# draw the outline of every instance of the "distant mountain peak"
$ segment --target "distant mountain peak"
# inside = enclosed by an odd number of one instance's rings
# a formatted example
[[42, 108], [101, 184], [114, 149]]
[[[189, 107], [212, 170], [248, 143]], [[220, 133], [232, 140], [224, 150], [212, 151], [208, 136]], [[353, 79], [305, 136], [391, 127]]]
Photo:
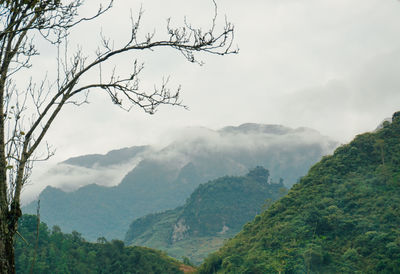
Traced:
[[133, 158], [139, 154], [145, 152], [151, 148], [148, 146], [135, 146], [131, 147], [127, 147], [119, 149], [112, 150], [105, 154], [91, 154], [74, 157], [72, 157], [62, 162], [61, 164], [67, 164], [77, 166], [81, 166], [89, 168], [92, 168], [96, 166], [109, 166], [123, 164], [128, 160]]
[[291, 128], [276, 124], [267, 124], [249, 123], [245, 123], [238, 126], [228, 126], [221, 129], [220, 132], [225, 133], [266, 133], [279, 135], [286, 134], [294, 129], [291, 129]]

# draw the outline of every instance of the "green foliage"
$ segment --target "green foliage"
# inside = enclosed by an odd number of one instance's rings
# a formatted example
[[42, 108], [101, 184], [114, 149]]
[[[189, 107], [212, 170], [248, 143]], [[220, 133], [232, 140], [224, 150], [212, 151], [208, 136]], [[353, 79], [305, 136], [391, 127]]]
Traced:
[[[41, 222], [39, 232], [39, 241], [36, 258], [34, 266], [34, 273], [141, 273], [145, 274], [150, 273], [182, 273], [179, 269], [180, 262], [168, 257], [162, 252], [143, 247], [125, 247], [123, 242], [118, 240], [114, 240], [110, 242], [105, 241], [103, 244], [86, 242], [79, 233], [75, 231], [70, 234], [65, 234], [61, 232], [59, 227], [54, 226], [51, 232], [45, 224]], [[28, 215], [23, 215], [19, 223], [19, 232], [25, 238], [29, 245], [17, 236], [15, 243], [16, 273], [29, 273], [35, 253], [36, 233], [37, 222], [36, 216]]]
[[167, 251], [172, 256], [179, 258], [186, 256], [195, 263], [200, 263], [205, 256], [221, 247], [224, 240], [235, 235], [243, 226], [261, 212], [263, 205], [268, 201], [275, 201], [287, 191], [282, 182], [274, 183], [269, 181], [269, 171], [261, 167], [257, 167], [244, 176], [239, 177], [227, 176], [200, 185], [187, 200], [184, 206], [161, 213], [147, 215], [132, 222], [125, 238], [126, 244], [142, 245]]
[[200, 268], [199, 273], [366, 273], [400, 273], [400, 112], [394, 115], [392, 123], [386, 123], [383, 128], [376, 132], [359, 135], [350, 144], [339, 147], [332, 156], [325, 157], [310, 169], [309, 173], [293, 186], [287, 195], [275, 203], [241, 231], [237, 236], [229, 241], [217, 252], [211, 255]]
[[245, 223], [249, 221], [261, 211], [261, 207], [267, 199], [275, 200], [279, 198], [281, 189], [285, 187], [282, 182], [278, 183], [269, 183], [269, 171], [261, 167], [257, 167], [249, 172], [246, 176], [236, 177], [226, 176], [199, 186], [191, 195], [187, 201], [179, 218], [185, 220], [185, 224], [190, 228], [190, 234], [194, 235], [205, 236], [214, 235], [220, 232], [226, 227], [233, 231], [238, 232]]
[[195, 266], [193, 264], [188, 257], [184, 256], [182, 258], [182, 262], [186, 265], [191, 266]]

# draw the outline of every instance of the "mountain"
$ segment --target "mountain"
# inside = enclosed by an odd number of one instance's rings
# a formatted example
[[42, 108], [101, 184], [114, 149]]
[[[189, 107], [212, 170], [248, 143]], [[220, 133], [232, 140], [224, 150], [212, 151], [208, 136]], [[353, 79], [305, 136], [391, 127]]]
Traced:
[[105, 168], [111, 166], [123, 164], [127, 161], [138, 156], [139, 155], [147, 151], [150, 148], [147, 146], [133, 146], [135, 147], [124, 148], [116, 150], [113, 150], [104, 155], [98, 154], [93, 154], [75, 157], [70, 158], [61, 163], [75, 166], [79, 166], [88, 168], [92, 168], [97, 166]]
[[289, 193], [255, 218], [251, 223], [247, 224], [237, 236], [230, 240], [217, 252], [209, 256], [201, 267], [200, 273], [400, 273], [400, 111], [393, 115], [392, 122], [385, 122], [382, 128], [374, 132], [358, 135], [351, 143], [339, 147], [332, 156], [327, 156], [312, 167], [306, 176], [293, 186]]
[[[39, 237], [36, 245], [37, 221], [36, 216], [28, 215], [23, 215], [19, 222], [19, 232], [24, 238], [20, 237], [16, 237], [15, 244], [15, 250], [16, 272], [19, 273], [140, 273], [144, 274], [151, 273], [181, 273], [182, 263], [167, 256], [159, 251], [141, 247], [126, 247], [122, 241], [115, 240], [108, 242], [103, 239], [97, 243], [88, 243], [82, 238], [81, 234], [75, 231], [70, 234], [65, 234], [61, 232], [59, 227], [55, 227], [50, 231], [45, 223], [41, 223], [39, 227]], [[37, 250], [35, 254], [35, 247], [37, 246]]]
[[137, 165], [144, 157], [152, 152], [153, 148], [149, 146], [133, 146], [135, 147], [122, 148], [117, 150], [113, 150], [104, 155], [100, 154], [93, 154], [80, 156], [71, 158], [50, 167], [42, 174], [31, 178], [33, 184], [28, 184], [24, 189], [22, 196], [22, 201], [24, 205], [36, 199], [39, 193], [44, 190], [48, 185], [62, 190], [66, 192], [71, 192], [90, 184], [96, 184], [102, 186], [111, 187], [119, 184], [125, 175]]
[[240, 231], [243, 225], [254, 218], [261, 211], [263, 206], [274, 201], [287, 192], [282, 181], [275, 183], [269, 180], [269, 171], [261, 167], [257, 167], [244, 176], [240, 177], [226, 176], [198, 186], [183, 206], [160, 213], [146, 215], [133, 221], [125, 237], [125, 243], [129, 245], [137, 245], [160, 249], [177, 258], [187, 257], [193, 262], [199, 264], [208, 253], [215, 251], [222, 246], [224, 239], [230, 238]]
[[[145, 147], [126, 149], [127, 158], [124, 153], [111, 153], [102, 156], [92, 155], [69, 159], [59, 165], [55, 171], [48, 173], [45, 180], [52, 183], [40, 195], [42, 219], [50, 225], [59, 225], [66, 233], [75, 230], [80, 231], [86, 238], [93, 241], [103, 236], [109, 239], [117, 238], [122, 239], [132, 220], [150, 213], [159, 212], [182, 205], [199, 184], [227, 175], [238, 176], [257, 166], [264, 166], [269, 170], [274, 181], [283, 178], [288, 188], [305, 174], [309, 167], [324, 155], [331, 152], [337, 143], [313, 130], [305, 128], [293, 129], [278, 125], [243, 124], [237, 127], [227, 127], [217, 131], [203, 128], [192, 128], [178, 134], [170, 144], [161, 149]], [[36, 203], [34, 202], [23, 208], [26, 213], [36, 213]], [[69, 182], [73, 185], [79, 185], [78, 189], [71, 188]], [[61, 177], [61, 190], [57, 187]], [[115, 178], [122, 178], [116, 183]]]

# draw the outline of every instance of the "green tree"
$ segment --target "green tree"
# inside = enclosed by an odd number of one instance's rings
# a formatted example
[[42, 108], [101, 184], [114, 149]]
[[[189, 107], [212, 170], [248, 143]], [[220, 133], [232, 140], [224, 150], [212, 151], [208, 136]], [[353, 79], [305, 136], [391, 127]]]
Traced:
[[[41, 238], [43, 239], [37, 250], [36, 262], [32, 269], [32, 263], [36, 247], [32, 245], [27, 245], [22, 239], [17, 238], [15, 242], [16, 256], [16, 272], [21, 273], [40, 273], [133, 273], [182, 273], [179, 269], [181, 263], [167, 256], [163, 252], [141, 247], [125, 247], [123, 241], [114, 241], [103, 243], [90, 243], [85, 241], [77, 231], [67, 235], [61, 232], [52, 233], [42, 222]], [[25, 215], [20, 218], [19, 227], [27, 238], [35, 238], [36, 230], [35, 226], [29, 226], [29, 220], [36, 217]]]
[[[133, 20], [131, 35], [118, 47], [105, 38], [100, 41], [100, 45], [93, 58], [86, 56], [79, 50], [69, 55], [68, 44], [69, 35], [79, 25], [103, 15], [112, 8], [113, 0], [109, 1], [108, 5], [99, 9], [92, 17], [86, 18], [79, 17], [79, 10], [86, 1], [82, 0], [61, 1], [57, 0], [0, 0], [0, 112], [3, 116], [0, 120], [0, 273], [15, 273], [13, 240], [21, 214], [20, 205], [20, 194], [32, 169], [33, 161], [37, 160], [35, 153], [55, 119], [66, 104], [79, 105], [86, 101], [90, 89], [108, 94], [112, 102], [120, 107], [130, 109], [133, 105], [150, 114], [154, 113], [159, 105], [181, 105], [179, 90], [173, 92], [164, 84], [150, 93], [142, 91], [139, 87], [138, 76], [144, 67], [134, 60], [132, 71], [126, 75], [106, 75], [101, 72], [101, 64], [107, 64], [114, 57], [122, 54], [167, 47], [180, 51], [189, 62], [198, 62], [194, 53], [201, 52], [223, 55], [235, 52], [231, 47], [233, 36], [233, 26], [228, 22], [219, 33], [216, 29], [214, 17], [209, 31], [194, 28], [187, 23], [182, 27], [174, 29], [168, 23], [166, 36], [158, 41], [153, 34], [140, 38], [138, 32], [143, 12], [139, 11], [137, 20]], [[56, 79], [32, 80], [24, 89], [17, 85], [15, 76], [21, 73], [29, 74], [33, 58], [39, 54], [33, 36], [41, 37], [60, 52], [65, 52], [54, 57], [58, 62]], [[99, 80], [95, 82], [88, 82], [86, 76], [94, 71], [100, 71]], [[46, 158], [52, 156], [49, 150]]]

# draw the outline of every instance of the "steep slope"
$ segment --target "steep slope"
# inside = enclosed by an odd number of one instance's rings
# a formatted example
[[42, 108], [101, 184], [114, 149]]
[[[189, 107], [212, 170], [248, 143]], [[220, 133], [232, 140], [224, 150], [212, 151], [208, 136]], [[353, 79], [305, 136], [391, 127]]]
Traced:
[[108, 243], [102, 239], [101, 243], [89, 243], [84, 240], [79, 233], [75, 231], [71, 234], [63, 234], [58, 227], [53, 227], [51, 232], [45, 223], [40, 223], [38, 248], [35, 256], [35, 248], [37, 225], [36, 216], [25, 215], [20, 219], [19, 226], [19, 233], [24, 236], [25, 242], [19, 237], [16, 238], [15, 247], [16, 273], [32, 273], [31, 269], [33, 258], [36, 258], [33, 269], [33, 273], [141, 273], [145, 274], [152, 273], [183, 273], [180, 269], [181, 263], [167, 256], [159, 251], [141, 247], [125, 247], [122, 241], [114, 240]]
[[[277, 125], [244, 124], [238, 127], [228, 127], [217, 131], [201, 128], [192, 129], [179, 135], [171, 144], [160, 150], [138, 147], [125, 152], [132, 155], [129, 160], [119, 152], [117, 158], [110, 154], [104, 156], [90, 155], [67, 160], [61, 165], [70, 167], [73, 165], [75, 173], [67, 169], [64, 178], [67, 182], [78, 176], [78, 171], [92, 171], [103, 176], [91, 177], [91, 181], [85, 182], [94, 184], [84, 186], [75, 191], [60, 193], [58, 189], [48, 188], [40, 194], [42, 219], [50, 225], [59, 225], [66, 233], [75, 230], [80, 231], [88, 240], [95, 240], [99, 237], [104, 236], [109, 239], [117, 238], [122, 239], [129, 226], [130, 221], [147, 214], [171, 209], [184, 204], [185, 201], [199, 184], [226, 175], [242, 175], [255, 166], [265, 166], [271, 173], [271, 177], [277, 182], [281, 176], [289, 187], [300, 177], [304, 175], [310, 166], [335, 147], [336, 143], [313, 130], [304, 128], [293, 129]], [[111, 187], [105, 181], [110, 180], [104, 173], [119, 165], [115, 162], [132, 164], [131, 170], [126, 174], [118, 185]], [[25, 213], [35, 213], [35, 202], [24, 208]], [[53, 177], [49, 176], [48, 180], [53, 180], [55, 186], [61, 172], [56, 172]]]
[[325, 157], [310, 169], [309, 173], [296, 184], [285, 197], [281, 199], [243, 228], [241, 232], [216, 253], [209, 256], [201, 268], [200, 273], [362, 273], [400, 273], [400, 112], [393, 114], [392, 123], [385, 121], [383, 128], [373, 133], [367, 133], [357, 136], [350, 144], [339, 147], [332, 156]]
[[282, 182], [274, 183], [269, 180], [269, 172], [260, 166], [249, 172], [246, 176], [238, 177], [226, 176], [199, 186], [190, 196], [184, 206], [161, 213], [147, 215], [132, 222], [125, 238], [126, 244], [140, 245], [165, 250], [168, 254], [177, 258], [187, 257], [195, 263], [200, 263], [207, 254], [216, 250], [222, 245], [224, 239], [231, 237], [239, 231], [245, 223], [253, 219], [256, 214], [260, 212], [264, 205], [275, 200], [287, 192]]

